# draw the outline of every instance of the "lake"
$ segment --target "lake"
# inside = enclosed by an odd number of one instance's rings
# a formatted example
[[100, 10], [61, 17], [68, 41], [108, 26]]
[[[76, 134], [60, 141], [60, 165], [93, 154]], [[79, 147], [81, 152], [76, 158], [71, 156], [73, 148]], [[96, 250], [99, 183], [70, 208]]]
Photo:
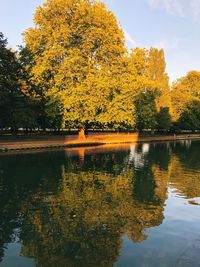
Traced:
[[14, 154], [0, 154], [0, 267], [142, 267], [171, 267], [200, 266], [200, 141], [189, 141], [142, 144], [118, 145], [84, 148], [80, 148], [32, 153]]

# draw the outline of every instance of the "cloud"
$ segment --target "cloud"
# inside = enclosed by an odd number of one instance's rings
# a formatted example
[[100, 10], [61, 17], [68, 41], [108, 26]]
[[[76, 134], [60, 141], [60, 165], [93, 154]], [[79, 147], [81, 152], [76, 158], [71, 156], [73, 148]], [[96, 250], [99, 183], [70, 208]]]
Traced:
[[133, 47], [137, 46], [137, 43], [136, 42], [132, 37], [127, 31], [123, 31], [125, 32], [125, 36], [128, 46], [131, 45]]
[[168, 13], [174, 15], [183, 17], [182, 16], [184, 15], [184, 11], [185, 3], [184, 4], [182, 3], [187, 1], [189, 0], [184, 1], [186, 0], [148, 0], [149, 3], [152, 8], [157, 8], [165, 10]]
[[148, 0], [149, 5], [153, 8], [161, 9], [166, 11], [168, 13], [175, 16], [182, 17], [192, 16], [195, 20], [196, 19], [200, 16], [200, 0]]
[[191, 1], [191, 5], [193, 16], [197, 19], [200, 15], [200, 0], [193, 0]]
[[162, 40], [152, 45], [152, 47], [159, 48], [157, 49], [162, 49], [162, 47], [165, 51], [174, 50], [178, 48], [180, 43], [180, 39], [176, 38], [177, 39], [167, 40]]

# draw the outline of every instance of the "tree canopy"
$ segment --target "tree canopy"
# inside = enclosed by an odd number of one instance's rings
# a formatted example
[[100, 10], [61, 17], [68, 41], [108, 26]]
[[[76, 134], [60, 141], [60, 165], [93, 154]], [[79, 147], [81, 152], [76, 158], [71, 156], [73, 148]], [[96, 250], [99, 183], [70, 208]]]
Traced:
[[200, 107], [199, 102], [200, 104], [200, 72], [196, 71], [192, 71], [187, 73], [187, 75], [179, 79], [175, 82], [174, 83], [172, 89], [172, 97], [173, 115], [173, 119], [178, 123], [179, 127], [179, 128], [195, 130], [199, 130], [200, 128], [199, 121]]
[[200, 72], [196, 71], [190, 71], [186, 76], [182, 77], [175, 82], [174, 83], [172, 87], [172, 95], [173, 113], [174, 119], [179, 119], [180, 116], [189, 102], [197, 100], [198, 101], [200, 101]]
[[53, 98], [63, 106], [63, 116], [64, 124], [71, 125], [84, 124], [88, 123], [105, 127], [120, 128], [135, 128], [136, 124], [136, 111], [134, 103], [135, 96], [147, 88], [152, 90], [159, 89], [163, 93], [168, 87], [168, 78], [165, 72], [165, 63], [163, 50], [153, 49], [148, 50], [139, 48], [135, 49], [129, 54], [125, 46], [125, 41], [124, 34], [115, 16], [111, 11], [107, 10], [104, 4], [100, 2], [83, 0], [70, 1], [58, 0], [60, 1], [48, 0], [40, 7], [37, 10], [34, 17], [35, 27], [27, 30], [24, 35], [26, 46], [31, 52], [33, 56], [33, 65], [31, 69], [32, 79], [42, 90], [46, 96]]
[[71, 1], [61, 0], [57, 1], [53, 0], [49, 0], [37, 9], [34, 17], [35, 27], [28, 29], [25, 33], [25, 42], [27, 47], [31, 52], [33, 56], [32, 78], [39, 88], [41, 88], [45, 95], [55, 99], [63, 104], [65, 109], [64, 116], [66, 122], [74, 122], [81, 123], [98, 121], [110, 96], [110, 90], [108, 83], [112, 75], [111, 71], [116, 68], [122, 59], [126, 51], [124, 44], [124, 35], [113, 13], [107, 9], [103, 3], [94, 1], [80, 0]]
[[28, 29], [23, 33], [24, 39], [24, 47], [20, 47], [18, 51], [14, 51], [8, 48], [6, 39], [0, 33], [0, 109], [2, 114], [0, 121], [0, 128], [11, 128], [15, 131], [19, 128], [33, 129], [38, 128], [49, 128], [53, 129], [86, 127], [112, 129], [135, 130], [153, 129], [166, 130], [172, 129], [172, 122], [180, 128], [199, 129], [198, 123], [193, 124], [193, 126], [183, 123], [185, 116], [199, 114], [197, 109], [192, 106], [200, 100], [200, 71], [191, 71], [185, 76], [174, 82], [171, 89], [169, 83], [169, 79], [166, 69], [164, 50], [151, 47], [150, 49], [135, 47], [130, 50], [126, 49], [124, 32], [113, 12], [107, 9], [105, 4], [100, 1], [90, 0], [48, 0], [37, 8], [34, 17], [34, 26]]

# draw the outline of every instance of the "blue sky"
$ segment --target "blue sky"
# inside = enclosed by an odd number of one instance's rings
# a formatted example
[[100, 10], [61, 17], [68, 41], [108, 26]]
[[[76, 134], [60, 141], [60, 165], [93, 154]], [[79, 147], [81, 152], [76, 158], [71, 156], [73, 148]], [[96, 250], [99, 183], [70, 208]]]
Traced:
[[[150, 48], [151, 46], [165, 49], [165, 53], [167, 65], [167, 71], [170, 77], [171, 81], [186, 74], [189, 70], [200, 70], [200, 0], [104, 0], [108, 8], [114, 11], [118, 19], [126, 34], [127, 44], [129, 48], [137, 46]], [[1, 13], [0, 20], [0, 29], [8, 39], [10, 47], [15, 47], [22, 43], [21, 33], [27, 28], [33, 25], [32, 19], [35, 9], [38, 5], [42, 4], [43, 0], [0, 0]]]

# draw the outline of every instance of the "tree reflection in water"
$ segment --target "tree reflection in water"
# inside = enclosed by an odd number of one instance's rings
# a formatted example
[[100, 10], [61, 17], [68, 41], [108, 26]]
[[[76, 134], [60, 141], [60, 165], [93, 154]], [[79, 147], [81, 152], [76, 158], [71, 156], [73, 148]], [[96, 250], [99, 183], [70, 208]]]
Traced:
[[[52, 267], [61, 266], [112, 266], [120, 254], [123, 235], [127, 235], [129, 239], [136, 243], [141, 242], [148, 238], [145, 229], [162, 224], [164, 217], [163, 213], [167, 194], [168, 183], [174, 186], [179, 193], [191, 198], [200, 197], [200, 185], [199, 172], [193, 170], [192, 166], [195, 165], [196, 170], [200, 170], [200, 162], [195, 155], [200, 146], [199, 142], [189, 144], [185, 143], [142, 144], [129, 146], [107, 146], [95, 148], [84, 148], [67, 150], [63, 152], [20, 155], [2, 156], [0, 165], [1, 175], [1, 198], [0, 206], [2, 211], [0, 223], [1, 238], [0, 243], [0, 257], [3, 259], [6, 244], [16, 240], [15, 229], [19, 229], [17, 237], [22, 245], [21, 256], [35, 259], [36, 266]], [[182, 178], [187, 175], [187, 179]]]

